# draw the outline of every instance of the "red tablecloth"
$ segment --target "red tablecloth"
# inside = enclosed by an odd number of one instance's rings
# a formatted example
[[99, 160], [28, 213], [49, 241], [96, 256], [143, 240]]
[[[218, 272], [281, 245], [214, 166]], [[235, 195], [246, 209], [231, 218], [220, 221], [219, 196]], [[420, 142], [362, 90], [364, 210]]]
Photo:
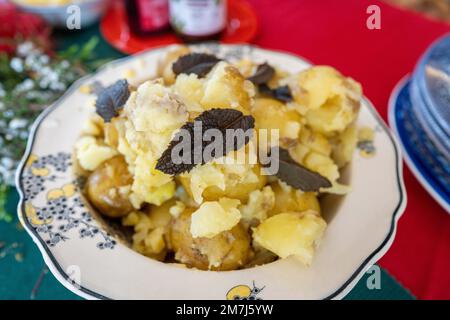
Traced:
[[[261, 23], [259, 34], [254, 42], [262, 47], [285, 50], [298, 54], [317, 64], [329, 64], [362, 83], [365, 94], [375, 105], [380, 114], [386, 121], [388, 99], [393, 88], [402, 76], [412, 71], [417, 60], [430, 43], [439, 36], [450, 31], [450, 25], [433, 21], [418, 14], [398, 9], [376, 0], [349, 0], [345, 1], [331, 0], [279, 0], [248, 0], [254, 7]], [[408, 205], [404, 215], [399, 222], [398, 231], [393, 246], [380, 263], [386, 269], [418, 298], [427, 299], [450, 299], [450, 217], [426, 192], [406, 167], [404, 175], [408, 196]], [[377, 4], [381, 9], [381, 30], [369, 30], [366, 26], [367, 6]]]

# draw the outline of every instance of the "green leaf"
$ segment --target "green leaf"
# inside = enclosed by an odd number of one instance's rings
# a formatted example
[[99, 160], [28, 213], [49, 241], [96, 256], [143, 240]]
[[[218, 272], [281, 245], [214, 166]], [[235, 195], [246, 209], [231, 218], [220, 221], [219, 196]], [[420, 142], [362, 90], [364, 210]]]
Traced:
[[4, 221], [8, 223], [13, 221], [13, 216], [9, 213], [7, 211], [6, 206], [7, 202], [7, 198], [9, 191], [9, 187], [5, 185], [0, 185], [0, 221]]
[[92, 54], [95, 48], [98, 44], [99, 42], [99, 38], [97, 37], [93, 37], [82, 47], [78, 56], [79, 59], [83, 61], [92, 58]]
[[80, 49], [78, 45], [76, 44], [74, 44], [70, 46], [65, 50], [59, 52], [59, 58], [64, 59], [72, 60], [76, 54]]

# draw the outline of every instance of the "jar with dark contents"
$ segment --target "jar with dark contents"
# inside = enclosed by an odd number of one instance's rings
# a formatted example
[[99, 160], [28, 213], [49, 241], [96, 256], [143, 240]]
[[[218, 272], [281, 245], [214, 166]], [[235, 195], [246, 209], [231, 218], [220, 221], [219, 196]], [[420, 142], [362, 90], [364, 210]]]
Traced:
[[169, 18], [168, 0], [124, 0], [129, 24], [131, 31], [136, 34], [141, 36], [150, 35], [165, 31], [170, 28]]
[[186, 42], [196, 42], [216, 40], [220, 39], [221, 36], [225, 29], [227, 20], [227, 0], [169, 0], [170, 24], [177, 34]]

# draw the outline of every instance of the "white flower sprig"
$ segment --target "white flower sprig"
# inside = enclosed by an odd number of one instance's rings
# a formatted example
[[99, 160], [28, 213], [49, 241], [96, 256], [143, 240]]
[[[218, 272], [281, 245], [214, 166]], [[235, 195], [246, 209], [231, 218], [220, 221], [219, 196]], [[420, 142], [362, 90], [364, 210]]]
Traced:
[[87, 58], [90, 58], [98, 40], [94, 38], [81, 48], [72, 48], [70, 53], [63, 53], [51, 56], [31, 41], [26, 41], [17, 46], [14, 56], [0, 55], [0, 186], [13, 185], [16, 167], [25, 149], [30, 125], [41, 111], [55, 100], [77, 79], [87, 72], [92, 71], [94, 66], [90, 66]]

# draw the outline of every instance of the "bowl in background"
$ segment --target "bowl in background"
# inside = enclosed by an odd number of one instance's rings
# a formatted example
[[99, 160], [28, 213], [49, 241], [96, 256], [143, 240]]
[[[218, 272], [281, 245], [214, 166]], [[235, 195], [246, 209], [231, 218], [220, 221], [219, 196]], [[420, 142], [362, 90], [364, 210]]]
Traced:
[[38, 1], [24, 0], [12, 0], [13, 3], [17, 5], [20, 9], [39, 15], [55, 28], [68, 28], [67, 22], [69, 17], [75, 12], [73, 6], [77, 6], [80, 10], [80, 27], [83, 28], [89, 26], [98, 21], [105, 12], [110, 3], [110, 0], [71, 0], [47, 1], [42, 0]]

